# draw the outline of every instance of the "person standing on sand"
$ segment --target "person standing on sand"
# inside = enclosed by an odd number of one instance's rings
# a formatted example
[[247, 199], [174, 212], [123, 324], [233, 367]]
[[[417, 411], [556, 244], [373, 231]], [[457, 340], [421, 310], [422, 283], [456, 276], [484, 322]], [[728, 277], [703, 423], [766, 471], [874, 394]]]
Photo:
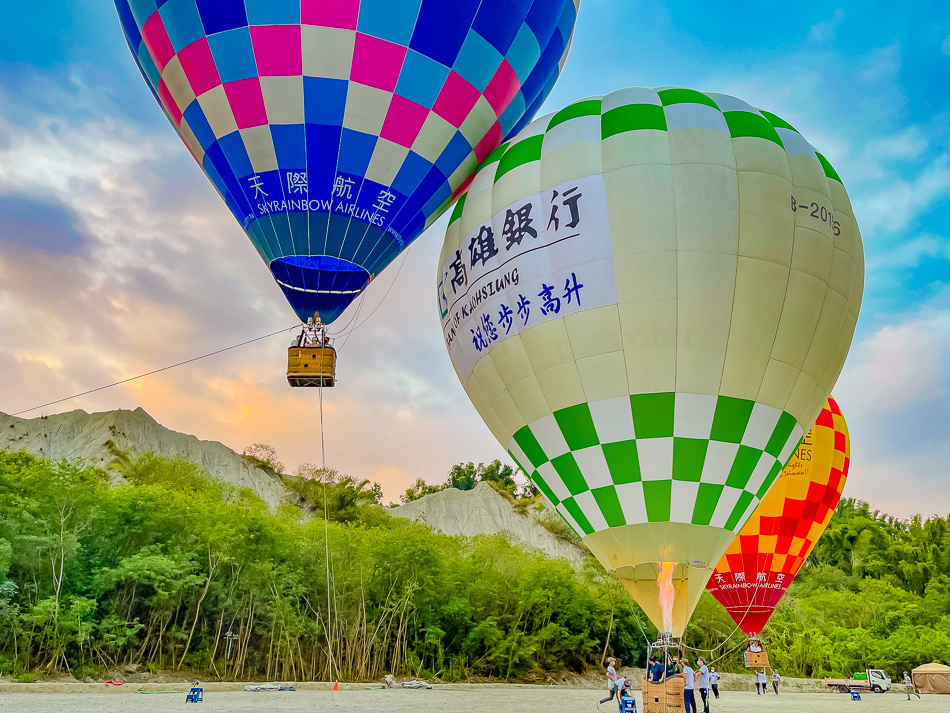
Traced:
[[720, 698], [719, 697], [719, 692], [718, 687], [721, 676], [714, 668], [710, 668], [710, 680], [712, 691], [716, 699]]
[[777, 696], [778, 694], [778, 689], [781, 682], [781, 676], [777, 670], [773, 670], [772, 681], [773, 688]]
[[709, 713], [708, 692], [710, 682], [710, 673], [703, 657], [698, 657], [697, 662], [699, 667], [697, 672], [698, 676], [697, 686], [703, 703], [704, 713]]
[[679, 662], [682, 667], [682, 673], [675, 674], [679, 677], [683, 678], [685, 682], [684, 691], [684, 709], [686, 713], [697, 713], [697, 708], [695, 700], [695, 693], [694, 689], [695, 683], [695, 672], [689, 665], [687, 659], [683, 658]]
[[763, 669], [761, 672], [757, 670], [754, 675], [754, 677], [757, 695], [761, 695], [765, 693], [766, 677]]
[[598, 705], [608, 702], [612, 699], [616, 693], [617, 681], [618, 679], [615, 666], [616, 658], [610, 657], [607, 661], [607, 679], [609, 694], [607, 697], [599, 701]]

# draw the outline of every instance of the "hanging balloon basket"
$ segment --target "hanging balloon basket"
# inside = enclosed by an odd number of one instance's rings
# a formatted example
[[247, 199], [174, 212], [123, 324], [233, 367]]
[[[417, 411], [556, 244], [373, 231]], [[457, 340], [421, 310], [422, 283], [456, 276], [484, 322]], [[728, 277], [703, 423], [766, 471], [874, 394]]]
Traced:
[[331, 346], [301, 347], [294, 347], [288, 348], [288, 357], [287, 378], [291, 387], [333, 387], [335, 382], [336, 350]]

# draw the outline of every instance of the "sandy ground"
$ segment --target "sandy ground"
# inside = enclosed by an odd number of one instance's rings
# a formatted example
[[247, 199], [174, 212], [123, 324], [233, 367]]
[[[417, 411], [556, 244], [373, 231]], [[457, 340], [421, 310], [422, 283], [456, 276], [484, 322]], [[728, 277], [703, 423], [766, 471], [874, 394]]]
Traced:
[[[209, 692], [198, 712], [266, 711], [266, 713], [346, 711], [400, 713], [538, 713], [545, 710], [554, 713], [592, 713], [598, 710], [599, 691], [569, 687], [457, 685], [439, 685], [432, 690], [348, 690], [335, 693], [314, 690], [281, 693]], [[0, 693], [0, 710], [21, 713], [163, 713], [167, 711], [194, 711], [194, 706], [185, 703], [185, 694], [86, 693], [82, 694]], [[787, 713], [833, 713], [837, 711], [854, 711], [855, 705], [847, 695], [827, 693], [795, 693], [761, 696], [745, 692], [730, 692], [711, 702], [710, 711], [726, 713], [780, 711]], [[863, 695], [863, 709], [883, 712], [907, 710], [946, 711], [950, 708], [950, 699], [943, 696], [924, 696], [909, 703], [903, 693]], [[611, 713], [618, 709], [612, 704], [606, 704], [599, 709]], [[637, 692], [638, 709], [642, 711], [642, 700]]]

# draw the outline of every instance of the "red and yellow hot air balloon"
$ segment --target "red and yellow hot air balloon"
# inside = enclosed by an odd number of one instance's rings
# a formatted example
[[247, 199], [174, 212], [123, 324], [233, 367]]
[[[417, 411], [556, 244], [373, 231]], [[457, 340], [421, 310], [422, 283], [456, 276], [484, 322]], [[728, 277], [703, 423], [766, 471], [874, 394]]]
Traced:
[[816, 422], [804, 439], [784, 470], [720, 561], [707, 587], [744, 632], [750, 636], [761, 632], [775, 608], [824, 531], [840, 499], [848, 473], [850, 457], [850, 440], [845, 420], [835, 400], [829, 397]]

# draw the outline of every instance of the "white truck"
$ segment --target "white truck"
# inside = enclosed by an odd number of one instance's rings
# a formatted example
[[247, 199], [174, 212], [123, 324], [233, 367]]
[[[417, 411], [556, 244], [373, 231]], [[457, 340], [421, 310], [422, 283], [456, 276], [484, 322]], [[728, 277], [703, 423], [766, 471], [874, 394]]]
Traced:
[[855, 673], [851, 679], [839, 679], [825, 678], [825, 689], [836, 690], [842, 693], [847, 693], [851, 691], [860, 691], [878, 693], [883, 693], [891, 690], [892, 682], [890, 678], [882, 669], [869, 669], [862, 673]]

